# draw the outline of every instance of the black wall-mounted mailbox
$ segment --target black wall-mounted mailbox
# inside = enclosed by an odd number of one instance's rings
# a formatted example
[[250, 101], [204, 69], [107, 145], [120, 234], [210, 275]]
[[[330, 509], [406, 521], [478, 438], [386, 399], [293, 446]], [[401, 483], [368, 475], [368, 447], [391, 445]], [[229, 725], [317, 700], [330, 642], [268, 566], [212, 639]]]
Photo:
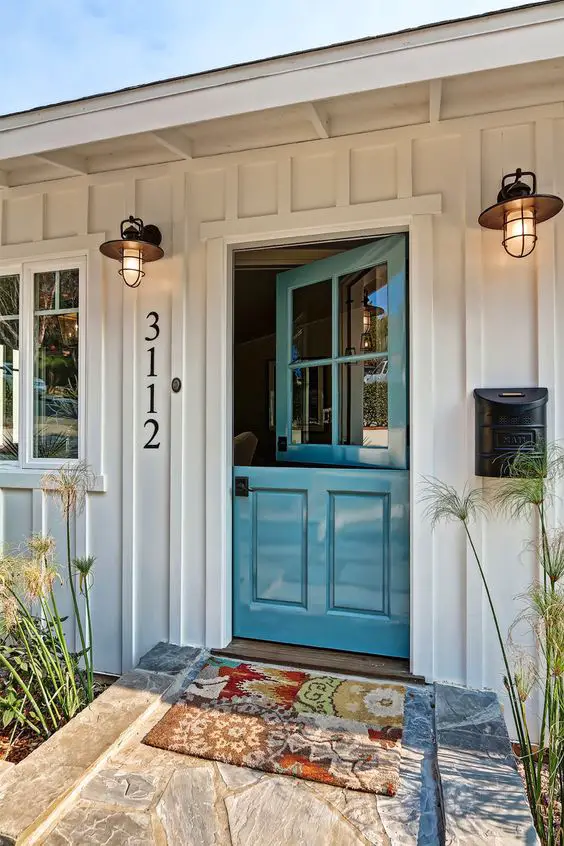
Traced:
[[477, 476], [499, 477], [507, 475], [510, 460], [518, 451], [528, 451], [541, 454], [546, 445], [546, 407], [548, 399], [548, 390], [544, 388], [513, 388], [511, 389], [475, 389], [475, 471]]

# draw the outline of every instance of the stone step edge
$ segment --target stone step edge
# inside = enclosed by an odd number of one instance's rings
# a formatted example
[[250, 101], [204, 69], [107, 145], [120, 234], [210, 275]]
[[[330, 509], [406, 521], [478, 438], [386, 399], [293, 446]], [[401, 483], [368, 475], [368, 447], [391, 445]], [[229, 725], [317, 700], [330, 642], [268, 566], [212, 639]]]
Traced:
[[[182, 683], [182, 677], [144, 670], [135, 669], [122, 675], [114, 684], [118, 685], [122, 680], [130, 678], [135, 674], [139, 675], [159, 677], [170, 681], [153, 699], [142, 712], [136, 715], [131, 721], [81, 774], [72, 785], [63, 790], [31, 824], [14, 839], [0, 835], [0, 844], [7, 846], [31, 846], [38, 843], [54, 826], [59, 819], [68, 811], [79, 795], [86, 783], [92, 779], [116, 750], [133, 736], [139, 724], [160, 706], [164, 696], [171, 696], [180, 691]], [[82, 711], [71, 722], [80, 720]], [[13, 772], [17, 776], [17, 764]]]
[[[535, 830], [523, 782], [516, 766], [501, 703], [494, 691], [478, 691], [445, 684], [435, 683], [436, 766], [445, 846], [478, 846], [483, 843], [497, 846], [541, 846]], [[505, 823], [500, 819], [499, 808], [506, 808], [507, 818]], [[497, 811], [491, 814], [483, 813], [488, 804]]]

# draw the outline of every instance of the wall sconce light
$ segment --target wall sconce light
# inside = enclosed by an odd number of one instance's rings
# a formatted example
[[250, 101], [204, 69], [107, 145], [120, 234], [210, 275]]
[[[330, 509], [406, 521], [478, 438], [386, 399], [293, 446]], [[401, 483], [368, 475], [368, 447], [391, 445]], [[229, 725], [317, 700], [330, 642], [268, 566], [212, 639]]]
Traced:
[[128, 287], [135, 288], [139, 286], [144, 274], [143, 266], [144, 262], [156, 261], [163, 257], [164, 252], [160, 246], [162, 236], [158, 227], [150, 224], [145, 226], [141, 219], [131, 216], [121, 222], [120, 229], [121, 238], [104, 242], [100, 247], [100, 251], [106, 256], [120, 262], [121, 266], [119, 272]]
[[[555, 216], [563, 207], [563, 200], [558, 196], [546, 194], [536, 194], [536, 175], [532, 172], [523, 172], [519, 167], [515, 172], [504, 175], [496, 203], [483, 211], [477, 220], [482, 227], [497, 230], [503, 230], [503, 245], [507, 253], [514, 257], [525, 257], [534, 251], [537, 239], [536, 228], [538, 224]], [[532, 185], [522, 181], [522, 177], [529, 177]]]

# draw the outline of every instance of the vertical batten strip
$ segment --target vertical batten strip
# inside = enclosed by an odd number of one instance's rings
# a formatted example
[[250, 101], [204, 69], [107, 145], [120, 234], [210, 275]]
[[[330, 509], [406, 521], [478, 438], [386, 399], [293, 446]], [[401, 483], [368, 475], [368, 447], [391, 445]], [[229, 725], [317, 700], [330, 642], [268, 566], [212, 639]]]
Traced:
[[[474, 456], [475, 452], [475, 419], [473, 389], [481, 386], [483, 379], [483, 339], [482, 322], [483, 298], [482, 233], [477, 220], [481, 210], [481, 130], [473, 130], [464, 135], [464, 213], [465, 231], [464, 246], [465, 346], [465, 392], [466, 416], [465, 449], [467, 477], [480, 484], [479, 480], [475, 478]], [[478, 569], [469, 544], [466, 544], [466, 685], [480, 689], [484, 682], [484, 600], [483, 589]], [[482, 555], [484, 543], [483, 522], [479, 517], [473, 527], [473, 535], [478, 554]]]
[[407, 138], [396, 145], [396, 175], [397, 197], [402, 198], [413, 197], [412, 154], [412, 138]]
[[225, 212], [226, 220], [236, 220], [239, 216], [238, 212], [239, 194], [239, 169], [237, 163], [227, 168], [225, 172], [226, 186], [226, 191]]
[[37, 535], [42, 535], [46, 534], [45, 503], [45, 497], [41, 488], [34, 488], [31, 493], [32, 497], [32, 534]]
[[184, 324], [186, 289], [186, 266], [185, 255], [187, 216], [186, 207], [185, 174], [183, 166], [174, 168], [172, 175], [172, 223], [171, 268], [170, 278], [175, 280], [171, 293], [171, 350], [170, 369], [172, 378], [179, 377], [183, 387], [180, 393], [170, 392], [170, 527], [169, 554], [169, 641], [178, 644], [182, 643], [183, 619], [183, 570], [185, 562], [183, 478], [185, 473], [184, 412], [183, 393], [186, 389], [184, 368], [185, 356], [185, 329]]
[[433, 219], [431, 215], [420, 215], [413, 218], [410, 230], [410, 374], [411, 395], [410, 400], [411, 463], [410, 472], [411, 495], [410, 524], [411, 583], [410, 599], [411, 631], [411, 671], [431, 681], [434, 677], [435, 615], [434, 554], [434, 537], [425, 514], [425, 504], [421, 502], [417, 486], [422, 476], [431, 476], [435, 473], [433, 420], [429, 410], [434, 408], [434, 317], [433, 294], [434, 266]]
[[45, 240], [46, 228], [46, 220], [48, 211], [47, 206], [47, 192], [43, 191], [39, 196], [40, 213], [37, 217], [37, 225], [33, 235], [33, 241], [41, 241]]
[[286, 214], [291, 211], [292, 200], [291, 196], [292, 192], [292, 160], [290, 156], [286, 155], [278, 161], [278, 201], [277, 206], [279, 215]]
[[350, 163], [351, 151], [348, 146], [338, 151], [335, 161], [336, 175], [336, 206], [341, 207], [350, 205]]
[[[536, 247], [537, 315], [537, 349], [538, 385], [549, 389], [549, 401], [547, 409], [547, 432], [549, 441], [553, 440], [559, 430], [557, 384], [556, 303], [556, 262], [555, 239], [555, 220], [548, 220], [538, 231], [538, 239]], [[535, 122], [535, 145], [536, 165], [539, 192], [555, 193], [554, 177], [555, 169], [554, 142], [554, 122], [548, 118]]]
[[76, 222], [78, 235], [87, 235], [89, 231], [89, 207], [90, 191], [89, 176], [78, 177], [77, 184], [77, 189], [79, 201], [79, 214]]
[[205, 646], [220, 648], [225, 647], [231, 638], [232, 621], [231, 580], [231, 559], [229, 545], [231, 534], [231, 521], [232, 415], [232, 387], [230, 375], [231, 311], [230, 307], [231, 287], [226, 261], [224, 240], [220, 238], [207, 241], [206, 296], [206, 419], [205, 440], [206, 468], [205, 477], [206, 597]]
[[[539, 386], [548, 388], [549, 398], [547, 409], [547, 438], [550, 443], [561, 432], [558, 428], [557, 358], [556, 325], [556, 263], [555, 220], [548, 220], [537, 231], [538, 239], [534, 253], [536, 276], [537, 301], [537, 377]], [[539, 192], [554, 193], [555, 158], [554, 141], [555, 123], [550, 119], [543, 119], [535, 122], [535, 157]], [[562, 494], [562, 482], [557, 482], [555, 501], [547, 503], [546, 513], [548, 525], [562, 522], [563, 517]], [[539, 688], [536, 692], [535, 706], [538, 714], [542, 706], [542, 697]], [[537, 564], [534, 577], [542, 578], [540, 564]], [[537, 650], [537, 659], [542, 665], [542, 657]]]
[[[136, 380], [137, 316], [137, 291], [122, 284], [122, 319], [123, 323], [122, 340], [122, 549], [122, 673], [135, 665], [137, 656], [136, 582], [137, 572], [137, 442], [136, 408], [137, 392]], [[135, 180], [124, 183], [124, 200], [125, 206], [124, 217], [128, 214], [135, 214]]]

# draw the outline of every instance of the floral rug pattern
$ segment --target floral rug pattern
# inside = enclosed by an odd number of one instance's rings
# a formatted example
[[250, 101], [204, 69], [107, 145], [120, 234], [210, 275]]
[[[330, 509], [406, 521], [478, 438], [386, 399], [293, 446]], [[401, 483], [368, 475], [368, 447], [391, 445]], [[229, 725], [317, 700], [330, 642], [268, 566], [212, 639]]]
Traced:
[[360, 791], [395, 795], [398, 786], [405, 691], [403, 685], [368, 682], [309, 673], [301, 670], [285, 669], [254, 663], [211, 658], [178, 701], [144, 739], [146, 744], [175, 752], [280, 774], [284, 774]]

